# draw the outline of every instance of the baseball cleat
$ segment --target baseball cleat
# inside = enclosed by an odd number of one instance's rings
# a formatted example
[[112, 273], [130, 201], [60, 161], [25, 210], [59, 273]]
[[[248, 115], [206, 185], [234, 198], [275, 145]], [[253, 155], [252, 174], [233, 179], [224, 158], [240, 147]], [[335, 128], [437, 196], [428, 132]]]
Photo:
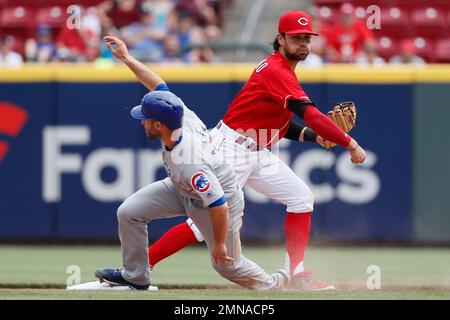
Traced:
[[106, 268], [104, 269], [100, 269], [96, 270], [95, 275], [95, 277], [99, 279], [100, 283], [106, 282], [107, 283], [111, 285], [126, 286], [130, 287], [131, 289], [138, 290], [148, 290], [150, 284], [144, 285], [139, 285], [132, 283], [128, 281], [124, 278], [123, 277], [121, 273], [121, 269], [116, 269]]
[[332, 285], [321, 283], [312, 279], [311, 274], [311, 272], [304, 271], [299, 273], [292, 276], [291, 279], [290, 285], [290, 289], [293, 289], [305, 291], [326, 291], [335, 290], [335, 287]]

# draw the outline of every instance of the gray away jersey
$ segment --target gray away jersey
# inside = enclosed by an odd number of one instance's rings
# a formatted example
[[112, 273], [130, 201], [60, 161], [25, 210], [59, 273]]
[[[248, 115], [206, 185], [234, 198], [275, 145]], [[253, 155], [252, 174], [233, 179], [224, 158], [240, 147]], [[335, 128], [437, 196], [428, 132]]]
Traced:
[[165, 168], [173, 183], [179, 190], [182, 195], [192, 199], [201, 201], [204, 207], [206, 207], [225, 196], [228, 200], [239, 188], [234, 172], [231, 166], [225, 163], [219, 153], [210, 142], [209, 134], [207, 129], [203, 122], [198, 118], [194, 112], [189, 109], [184, 105], [184, 116], [181, 139], [169, 152], [163, 144], [162, 156]]

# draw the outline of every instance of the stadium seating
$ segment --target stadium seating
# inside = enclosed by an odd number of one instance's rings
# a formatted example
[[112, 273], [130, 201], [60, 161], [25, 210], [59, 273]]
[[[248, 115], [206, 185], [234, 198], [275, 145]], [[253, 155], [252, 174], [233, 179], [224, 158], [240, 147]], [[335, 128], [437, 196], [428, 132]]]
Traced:
[[400, 44], [402, 39], [412, 39], [417, 53], [429, 62], [447, 62], [450, 51], [448, 44], [450, 37], [450, 0], [352, 0], [344, 1], [322, 0], [314, 0], [315, 5], [318, 6], [319, 18], [328, 23], [336, 20], [340, 13], [342, 3], [351, 3], [355, 9], [354, 13], [357, 18], [362, 19], [366, 19], [367, 15], [367, 7], [371, 5], [378, 5], [381, 9], [381, 29], [373, 30], [378, 46], [380, 56], [387, 59], [400, 52]]
[[64, 25], [66, 21], [67, 17], [66, 8], [58, 6], [54, 6], [50, 7], [42, 8], [37, 11], [36, 18], [36, 23], [37, 25], [44, 24], [48, 25], [52, 27], [59, 27]]
[[26, 6], [18, 5], [20, 6], [8, 6], [3, 8], [0, 14], [0, 27], [3, 28], [28, 27], [32, 26], [34, 20], [35, 12], [33, 8]]
[[434, 37], [436, 38], [446, 36], [446, 15], [444, 10], [433, 7], [424, 7], [422, 8], [414, 9], [411, 14], [411, 22], [413, 29], [415, 36]]
[[335, 22], [339, 14], [338, 12], [331, 7], [329, 6], [321, 6], [317, 8], [317, 14], [320, 20], [328, 24], [331, 24]]
[[446, 38], [448, 39], [443, 39], [439, 40], [436, 42], [435, 53], [435, 58], [437, 62], [441, 62], [450, 63], [450, 39]]
[[22, 55], [23, 57], [25, 54], [25, 43], [26, 39], [24, 37], [18, 36], [14, 36], [14, 41], [13, 50], [18, 53]]
[[447, 0], [427, 0], [421, 5], [424, 6], [429, 6], [441, 9], [441, 10], [448, 11], [450, 10], [450, 2]]
[[347, 1], [343, 0], [316, 0], [315, 3], [318, 6], [336, 6], [341, 4]]
[[434, 62], [435, 57], [434, 50], [434, 40], [429, 38], [417, 37], [415, 37], [413, 42], [415, 50], [416, 50], [416, 54], [423, 58], [429, 62]]
[[408, 12], [404, 8], [393, 6], [395, 7], [386, 7], [381, 9], [381, 19], [382, 29], [381, 31], [383, 35], [389, 36], [397, 38], [403, 38], [411, 36], [411, 32], [409, 26], [409, 21]]
[[382, 37], [375, 39], [377, 40], [377, 44], [378, 54], [383, 58], [387, 60], [391, 57], [395, 55], [399, 52], [399, 43], [393, 38], [391, 38], [387, 36], [382, 36]]

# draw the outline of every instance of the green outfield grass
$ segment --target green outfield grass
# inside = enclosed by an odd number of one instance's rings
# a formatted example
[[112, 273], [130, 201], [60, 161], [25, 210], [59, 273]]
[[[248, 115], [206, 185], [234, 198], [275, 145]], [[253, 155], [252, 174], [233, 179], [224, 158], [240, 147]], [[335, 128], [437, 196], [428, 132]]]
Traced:
[[[63, 290], [66, 286], [68, 277], [67, 268], [73, 264], [81, 268], [81, 283], [95, 280], [93, 274], [96, 269], [102, 267], [121, 267], [120, 247], [113, 246], [0, 246], [0, 299], [450, 299], [450, 249], [410, 248], [336, 248], [312, 247], [307, 251], [305, 265], [319, 280], [334, 283], [338, 291], [321, 293], [282, 291], [284, 292], [256, 292], [242, 289], [217, 275], [211, 267], [207, 250], [203, 247], [189, 248], [158, 264], [152, 274], [152, 282], [161, 289], [157, 292], [67, 292]], [[257, 262], [270, 273], [284, 265], [284, 249], [277, 247], [246, 247], [243, 251], [247, 257]], [[367, 290], [366, 283], [368, 277], [367, 270], [369, 265], [378, 265], [381, 271], [381, 290]]]

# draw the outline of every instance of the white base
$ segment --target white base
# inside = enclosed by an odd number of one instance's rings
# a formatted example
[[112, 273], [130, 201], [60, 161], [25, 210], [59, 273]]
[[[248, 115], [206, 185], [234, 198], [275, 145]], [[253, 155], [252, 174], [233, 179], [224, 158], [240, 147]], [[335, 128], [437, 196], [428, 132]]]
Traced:
[[[134, 290], [127, 286], [112, 285], [105, 282], [101, 283], [98, 281], [91, 281], [93, 282], [89, 282], [71, 286], [69, 286], [65, 289], [68, 291], [89, 290], [115, 291], [130, 291]], [[146, 290], [149, 291], [158, 291], [158, 287], [157, 286], [153, 286], [149, 285], [151, 286]]]

